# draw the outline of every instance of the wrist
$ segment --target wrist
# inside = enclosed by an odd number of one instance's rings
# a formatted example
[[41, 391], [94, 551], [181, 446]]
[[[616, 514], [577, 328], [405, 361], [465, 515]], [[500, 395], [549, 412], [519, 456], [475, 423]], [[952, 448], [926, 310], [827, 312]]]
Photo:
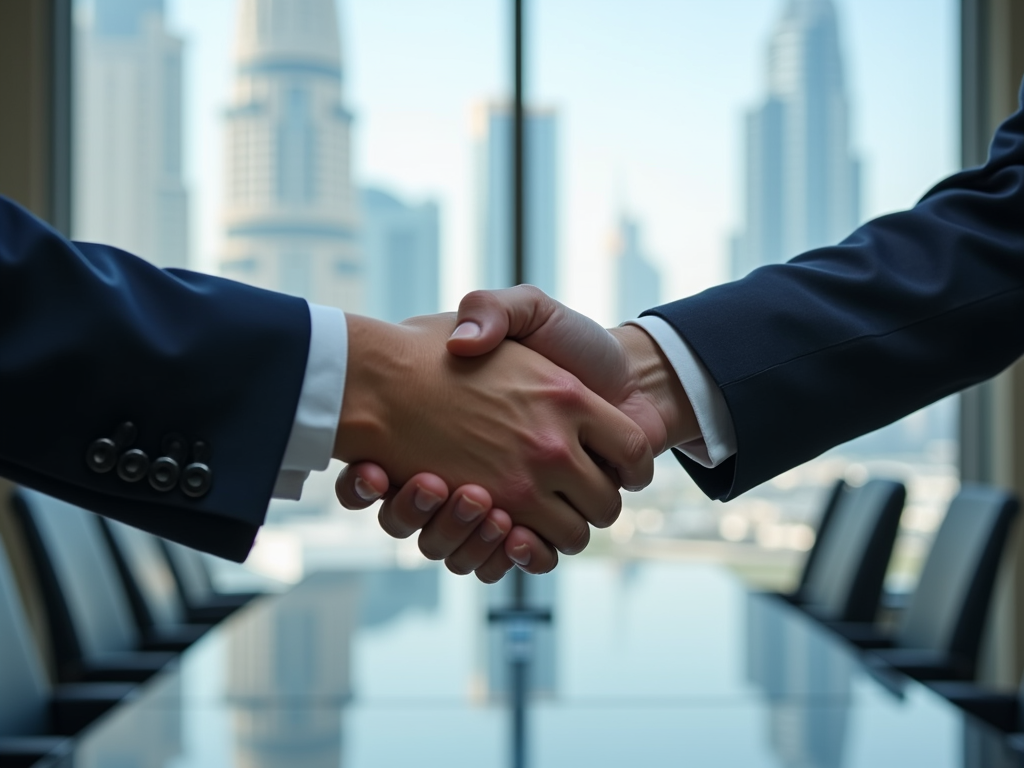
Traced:
[[402, 345], [406, 343], [400, 327], [359, 315], [347, 314], [348, 332], [348, 364], [341, 412], [332, 457], [348, 462], [359, 460], [378, 460], [387, 444], [390, 404], [389, 395], [395, 382], [415, 373], [406, 369], [411, 356], [402, 353]]
[[657, 414], [664, 428], [664, 444], [651, 446], [658, 454], [669, 448], [702, 437], [692, 406], [674, 369], [661, 348], [643, 328], [635, 325], [627, 325], [609, 329], [609, 333], [618, 341], [625, 353], [631, 369], [631, 375], [641, 396]]

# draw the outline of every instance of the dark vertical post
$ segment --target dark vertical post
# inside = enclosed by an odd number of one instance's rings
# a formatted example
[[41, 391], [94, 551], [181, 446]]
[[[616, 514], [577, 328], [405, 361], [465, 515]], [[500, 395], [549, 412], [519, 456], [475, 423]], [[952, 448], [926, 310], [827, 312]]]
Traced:
[[50, 120], [51, 130], [50, 141], [49, 222], [65, 236], [70, 237], [72, 233], [72, 189], [73, 61], [73, 43], [72, 0], [51, 0], [51, 43], [52, 55], [50, 76], [51, 90]]
[[523, 63], [524, 51], [523, 0], [513, 0], [514, 6], [514, 86], [512, 123], [513, 211], [512, 227], [513, 237], [513, 269], [514, 283], [518, 285], [525, 282], [525, 237], [526, 233], [525, 206], [525, 137]]
[[[524, 100], [524, 35], [523, 0], [513, 0], [514, 21], [513, 70], [514, 87], [512, 111], [513, 225], [513, 276], [515, 285], [525, 282], [526, 217], [525, 213], [526, 179]], [[507, 632], [524, 635], [515, 639], [510, 636], [509, 643], [517, 648], [510, 657], [510, 684], [509, 688], [512, 720], [512, 768], [525, 768], [527, 743], [526, 724], [526, 701], [528, 693], [529, 651], [532, 628], [527, 622], [513, 622]], [[513, 609], [523, 610], [526, 606], [526, 574], [517, 568], [513, 571]]]

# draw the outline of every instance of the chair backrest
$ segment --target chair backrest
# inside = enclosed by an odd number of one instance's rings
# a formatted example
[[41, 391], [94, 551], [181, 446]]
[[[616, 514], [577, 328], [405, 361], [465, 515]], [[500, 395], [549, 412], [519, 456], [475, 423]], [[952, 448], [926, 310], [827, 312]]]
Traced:
[[0, 542], [0, 654], [0, 737], [39, 735], [48, 731], [50, 688], [42, 662], [33, 644], [27, 620], [7, 557], [6, 550]]
[[95, 514], [36, 492], [22, 489], [16, 502], [35, 556], [48, 603], [58, 665], [62, 670], [79, 660], [96, 659], [105, 654], [137, 650], [142, 640], [124, 586], [117, 572], [110, 549]]
[[982, 631], [1002, 553], [1012, 520], [1020, 506], [1013, 494], [999, 489], [977, 485], [965, 485], [950, 504], [945, 518], [938, 531], [897, 633], [896, 642], [900, 647], [928, 649], [950, 655], [973, 667], [976, 660]]
[[870, 622], [874, 621], [906, 494], [904, 486], [899, 482], [888, 480], [872, 480], [862, 486], [844, 489], [839, 495], [826, 528], [816, 542], [817, 551], [804, 588], [799, 595], [802, 601], [819, 616], [830, 620], [850, 622]]
[[163, 539], [159, 541], [167, 556], [173, 574], [186, 605], [190, 608], [196, 608], [209, 602], [216, 594], [209, 571], [200, 552], [178, 543]]
[[820, 543], [826, 536], [836, 506], [839, 500], [849, 487], [843, 479], [839, 479], [828, 490], [820, 515], [815, 535], [815, 544], [808, 553], [804, 563], [800, 581], [795, 593], [799, 595], [806, 589], [811, 574], [821, 551]]
[[157, 627], [185, 623], [187, 619], [185, 608], [166, 554], [157, 537], [117, 521], [101, 518], [100, 522], [106, 533], [139, 624], [144, 627]]

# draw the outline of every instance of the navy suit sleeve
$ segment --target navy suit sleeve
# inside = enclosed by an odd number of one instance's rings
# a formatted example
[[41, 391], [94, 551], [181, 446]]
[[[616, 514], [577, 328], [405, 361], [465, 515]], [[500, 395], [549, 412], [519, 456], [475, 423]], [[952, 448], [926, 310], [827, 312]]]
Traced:
[[[310, 333], [309, 308], [303, 300], [188, 271], [159, 269], [116, 248], [68, 241], [10, 201], [0, 198], [0, 475], [69, 502], [200, 549], [235, 560], [245, 559], [265, 515], [292, 426], [305, 371]], [[205, 441], [213, 480], [209, 493], [192, 499], [177, 489], [158, 493], [146, 481], [127, 483], [114, 472], [96, 474], [86, 464], [87, 447], [128, 420], [137, 426], [136, 446], [155, 459], [166, 435], [179, 434], [189, 444]]]
[[998, 128], [985, 166], [956, 174], [934, 187], [913, 209], [875, 219], [859, 228], [838, 246], [812, 250], [785, 264], [762, 267], [743, 279], [646, 312], [668, 321], [692, 347], [723, 392], [735, 425], [738, 453], [713, 470], [676, 455], [708, 496], [726, 501], [834, 446], [885, 425], [943, 397], [995, 375], [1024, 353], [1024, 108]]

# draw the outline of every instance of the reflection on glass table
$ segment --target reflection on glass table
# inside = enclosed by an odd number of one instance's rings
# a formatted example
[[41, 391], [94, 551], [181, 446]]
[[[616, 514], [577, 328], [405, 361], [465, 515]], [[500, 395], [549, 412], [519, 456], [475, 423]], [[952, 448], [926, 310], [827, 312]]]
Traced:
[[[880, 679], [867, 674], [853, 651], [783, 601], [748, 592], [729, 572], [704, 565], [578, 559], [531, 583], [530, 602], [551, 610], [552, 620], [538, 629], [530, 683], [527, 756], [529, 766], [681, 765], [845, 768], [926, 765], [931, 768], [1018, 765], [1003, 736], [970, 719], [928, 689], [905, 678]], [[78, 741], [75, 768], [130, 766], [185, 768], [236, 766], [430, 766], [505, 767], [510, 755], [507, 683], [501, 631], [486, 619], [491, 608], [506, 604], [502, 591], [432, 568], [314, 574], [291, 592], [244, 609], [184, 654], [179, 670], [152, 681], [137, 701], [101, 720]]]

